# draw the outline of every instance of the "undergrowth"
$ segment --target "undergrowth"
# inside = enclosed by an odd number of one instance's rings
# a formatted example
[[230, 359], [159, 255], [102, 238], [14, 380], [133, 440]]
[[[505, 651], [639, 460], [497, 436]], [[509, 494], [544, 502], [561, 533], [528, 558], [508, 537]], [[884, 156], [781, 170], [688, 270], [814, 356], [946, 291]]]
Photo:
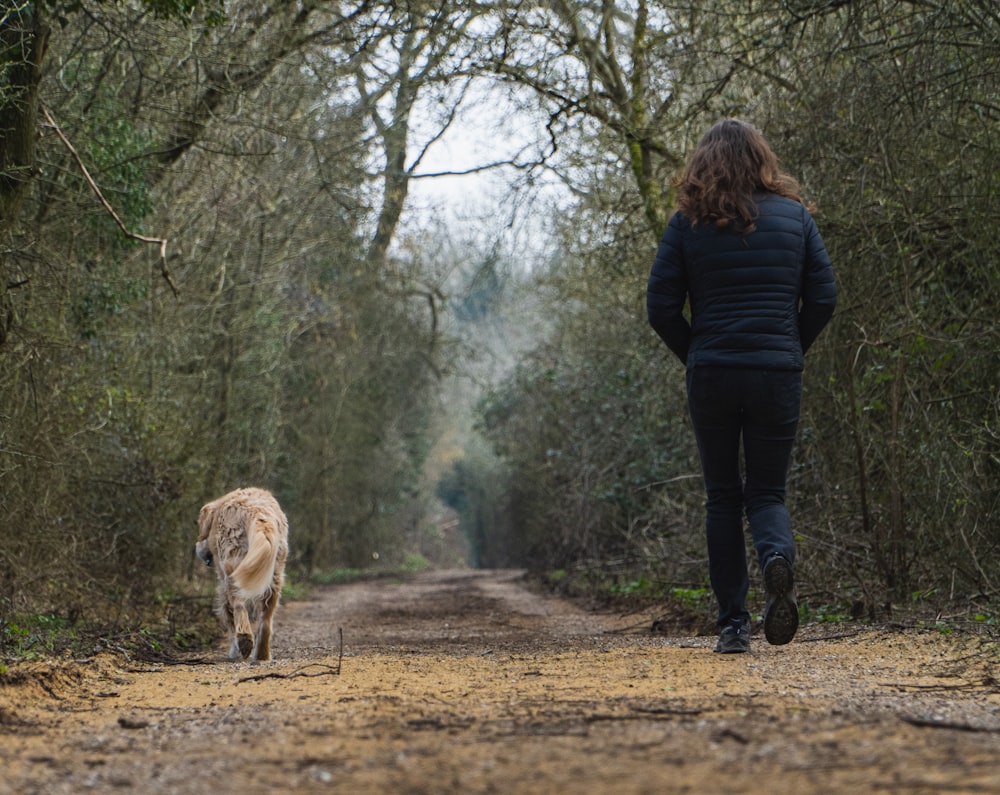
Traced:
[[[653, 631], [682, 632], [695, 628], [714, 633], [716, 605], [714, 596], [708, 583], [679, 583], [650, 571], [593, 565], [581, 565], [576, 568], [529, 572], [525, 577], [535, 588], [558, 594], [601, 609], [617, 609], [625, 612], [650, 609], [659, 616], [653, 622]], [[937, 631], [943, 635], [958, 633], [994, 637], [1000, 636], [1000, 604], [982, 594], [963, 598], [944, 595], [936, 591], [915, 591], [907, 601], [875, 605], [848, 588], [841, 594], [810, 591], [807, 584], [800, 584], [798, 598], [801, 625], [848, 625], [887, 626]], [[765, 599], [763, 591], [752, 577], [748, 605], [755, 619], [760, 621]]]
[[46, 613], [0, 616], [0, 665], [43, 659], [86, 659], [105, 651], [114, 651], [138, 659], [166, 659], [202, 650], [216, 641], [217, 621], [211, 609], [211, 596], [204, 594], [171, 594], [161, 594], [153, 604], [137, 609], [128, 618], [86, 617]]

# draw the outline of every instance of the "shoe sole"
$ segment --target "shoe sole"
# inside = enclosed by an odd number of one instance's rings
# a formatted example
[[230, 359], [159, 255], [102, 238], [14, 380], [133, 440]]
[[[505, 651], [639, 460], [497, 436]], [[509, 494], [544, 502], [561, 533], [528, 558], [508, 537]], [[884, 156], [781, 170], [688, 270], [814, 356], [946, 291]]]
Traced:
[[764, 617], [764, 632], [767, 642], [772, 645], [785, 645], [793, 639], [797, 631], [799, 620], [797, 606], [791, 595], [793, 587], [793, 574], [790, 564], [781, 558], [770, 562], [764, 572], [765, 588], [769, 598]]

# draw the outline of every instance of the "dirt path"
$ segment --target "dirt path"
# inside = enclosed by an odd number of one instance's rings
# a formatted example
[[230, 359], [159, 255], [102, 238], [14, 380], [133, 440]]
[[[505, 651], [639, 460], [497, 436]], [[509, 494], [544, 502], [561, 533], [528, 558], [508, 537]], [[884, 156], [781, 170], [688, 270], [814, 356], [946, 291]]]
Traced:
[[218, 660], [192, 665], [147, 665], [108, 656], [82, 664], [19, 666], [0, 689], [0, 791], [24, 793], [130, 792], [171, 793], [339, 792], [344, 793], [744, 793], [1000, 793], [1000, 686], [994, 676], [997, 646], [926, 633], [806, 626], [792, 645], [775, 649], [755, 635], [750, 655], [722, 656], [710, 652], [715, 638], [664, 638], [648, 633], [651, 616], [591, 614], [566, 601], [530, 593], [514, 572], [455, 572], [426, 573], [403, 582], [365, 582], [318, 591], [311, 600], [282, 605], [276, 624], [276, 661], [253, 667]]

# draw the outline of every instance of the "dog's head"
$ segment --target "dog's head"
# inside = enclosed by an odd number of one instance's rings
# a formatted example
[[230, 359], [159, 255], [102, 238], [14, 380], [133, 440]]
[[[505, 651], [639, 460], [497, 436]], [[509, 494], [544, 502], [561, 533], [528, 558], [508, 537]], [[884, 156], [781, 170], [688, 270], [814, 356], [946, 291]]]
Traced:
[[214, 521], [218, 499], [203, 506], [200, 511], [198, 521], [198, 536], [195, 549], [197, 557], [204, 562], [206, 566], [211, 567], [213, 564], [213, 555], [209, 545], [209, 536]]
[[195, 550], [197, 557], [203, 561], [207, 567], [211, 567], [213, 564], [213, 556], [207, 540], [197, 541]]

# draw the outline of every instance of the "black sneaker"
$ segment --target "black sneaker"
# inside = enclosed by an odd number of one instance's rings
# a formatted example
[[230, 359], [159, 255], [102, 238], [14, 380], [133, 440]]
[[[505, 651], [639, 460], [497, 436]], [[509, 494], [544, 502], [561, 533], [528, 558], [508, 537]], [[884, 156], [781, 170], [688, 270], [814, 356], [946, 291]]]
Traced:
[[794, 580], [792, 566], [782, 555], [773, 555], [764, 566], [763, 575], [766, 594], [766, 604], [764, 614], [764, 632], [767, 642], [773, 645], [784, 645], [792, 640], [798, 628], [799, 616], [794, 594]]
[[750, 631], [749, 622], [737, 622], [726, 625], [721, 631], [714, 652], [728, 654], [749, 652], [749, 639]]

